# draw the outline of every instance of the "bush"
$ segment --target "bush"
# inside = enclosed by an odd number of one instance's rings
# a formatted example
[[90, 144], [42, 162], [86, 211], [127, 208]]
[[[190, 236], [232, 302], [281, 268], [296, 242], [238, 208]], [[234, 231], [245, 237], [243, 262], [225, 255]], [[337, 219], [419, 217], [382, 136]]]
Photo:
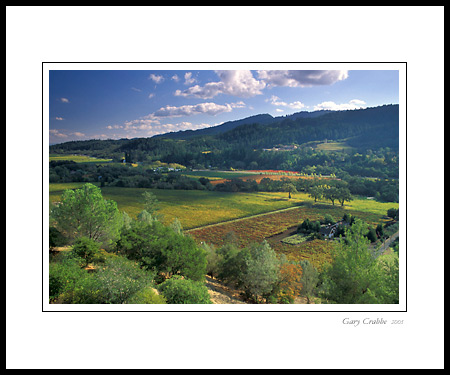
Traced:
[[167, 302], [164, 296], [157, 294], [154, 289], [150, 288], [145, 288], [143, 289], [138, 291], [128, 299], [126, 303], [129, 304], [166, 304]]
[[175, 233], [175, 231], [168, 227], [157, 221], [150, 222], [135, 221], [130, 224], [130, 228], [122, 230], [121, 239], [117, 242], [116, 251], [119, 253], [124, 254], [130, 259], [139, 261], [145, 268], [166, 275], [170, 275], [179, 274], [193, 280], [202, 280], [206, 273], [206, 255], [204, 251], [198, 247], [194, 240], [190, 237]]
[[74, 255], [84, 259], [85, 266], [92, 262], [99, 254], [100, 249], [100, 245], [92, 239], [85, 237], [79, 237], [75, 242], [72, 248], [72, 252]]
[[136, 293], [150, 285], [153, 279], [153, 274], [140, 268], [138, 264], [123, 257], [118, 256], [106, 259], [104, 267], [99, 268], [95, 275], [98, 291], [97, 300], [95, 303], [116, 304], [126, 303], [127, 300]]
[[63, 293], [67, 290], [73, 289], [76, 282], [80, 279], [84, 277], [88, 276], [86, 271], [81, 269], [78, 264], [75, 260], [68, 259], [61, 263], [57, 262], [49, 264], [49, 300], [52, 301], [59, 297]]
[[208, 290], [203, 283], [183, 278], [177, 275], [175, 275], [158, 286], [158, 291], [163, 294], [169, 304], [210, 304], [212, 303], [209, 296]]
[[53, 262], [49, 264], [49, 302], [66, 303], [96, 303], [96, 289], [94, 277], [85, 270], [80, 267], [78, 258], [63, 257], [59, 262]]

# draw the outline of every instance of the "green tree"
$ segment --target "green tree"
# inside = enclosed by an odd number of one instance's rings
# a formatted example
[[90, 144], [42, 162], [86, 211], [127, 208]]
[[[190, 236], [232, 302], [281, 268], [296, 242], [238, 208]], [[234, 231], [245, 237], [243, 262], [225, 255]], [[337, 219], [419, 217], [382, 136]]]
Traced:
[[371, 227], [367, 233], [366, 236], [371, 243], [372, 243], [376, 242], [377, 238], [376, 232], [374, 228]]
[[311, 186], [313, 187], [309, 188], [308, 193], [309, 197], [314, 198], [314, 202], [317, 202], [317, 200], [323, 197], [323, 187], [321, 186], [315, 185], [317, 186]]
[[87, 267], [89, 263], [91, 263], [99, 254], [100, 249], [100, 245], [95, 241], [89, 238], [85, 237], [79, 237], [75, 242], [72, 248], [72, 253], [76, 256], [81, 257], [84, 261], [84, 267]]
[[205, 251], [207, 264], [206, 271], [206, 273], [212, 277], [214, 277], [218, 275], [219, 271], [219, 266], [222, 259], [222, 257], [213, 245], [208, 244], [204, 242], [203, 241], [200, 245], [201, 248]]
[[142, 195], [144, 204], [144, 210], [148, 212], [152, 217], [157, 217], [157, 213], [159, 209], [159, 202], [155, 194], [149, 191], [145, 191]]
[[356, 219], [353, 225], [347, 230], [345, 239], [340, 242], [336, 251], [332, 264], [324, 269], [322, 277], [324, 286], [323, 292], [323, 296], [330, 301], [344, 304], [359, 303], [363, 300], [364, 294], [368, 292], [370, 288], [373, 276], [374, 265], [377, 261], [368, 247], [369, 240], [365, 237], [367, 226], [360, 219]]
[[175, 218], [173, 222], [170, 224], [170, 228], [176, 233], [180, 235], [183, 235], [183, 228], [181, 223], [178, 218]]
[[127, 303], [128, 299], [132, 297], [136, 293], [148, 287], [152, 281], [153, 275], [141, 269], [138, 264], [123, 257], [119, 256], [107, 258], [104, 267], [99, 268], [95, 276], [97, 292], [96, 303], [111, 304], [120, 304]]
[[122, 216], [119, 212], [116, 202], [103, 199], [101, 189], [92, 184], [88, 183], [81, 188], [74, 190], [65, 190], [62, 195], [60, 204], [52, 209], [52, 217], [55, 222], [55, 227], [71, 239], [83, 236], [98, 242], [102, 242], [104, 245], [109, 243], [117, 238], [122, 224]]
[[339, 189], [333, 186], [329, 186], [331, 187], [328, 187], [323, 190], [323, 194], [324, 198], [330, 200], [332, 203], [333, 206], [336, 199], [337, 200], [339, 196]]
[[397, 221], [399, 220], [399, 209], [392, 208], [387, 210], [387, 216]]
[[288, 199], [291, 199], [291, 194], [297, 193], [298, 192], [294, 183], [287, 178], [282, 178], [283, 183], [282, 187], [283, 191], [288, 192]]
[[206, 272], [206, 256], [204, 251], [200, 249], [191, 237], [178, 234], [172, 229], [165, 226], [159, 221], [154, 221], [150, 223], [141, 221], [134, 221], [128, 229], [122, 230], [121, 237], [117, 242], [116, 251], [125, 255], [130, 259], [140, 261], [145, 269], [153, 270], [160, 274], [164, 273], [169, 276], [180, 274], [194, 280], [199, 280], [203, 279]]
[[343, 187], [345, 188], [341, 188], [337, 189], [337, 197], [338, 201], [342, 204], [340, 205], [343, 206], [346, 201], [348, 202], [353, 200], [353, 198], [349, 190], [350, 189]]
[[300, 282], [302, 286], [301, 290], [301, 294], [307, 298], [307, 303], [309, 304], [312, 298], [315, 294], [316, 289], [319, 281], [319, 274], [316, 268], [307, 260], [300, 261], [300, 265], [302, 268], [302, 276]]
[[260, 244], [254, 244], [249, 246], [249, 256], [246, 260], [246, 271], [242, 276], [243, 286], [247, 294], [258, 303], [261, 297], [271, 292], [279, 278], [280, 264], [275, 252], [265, 240]]

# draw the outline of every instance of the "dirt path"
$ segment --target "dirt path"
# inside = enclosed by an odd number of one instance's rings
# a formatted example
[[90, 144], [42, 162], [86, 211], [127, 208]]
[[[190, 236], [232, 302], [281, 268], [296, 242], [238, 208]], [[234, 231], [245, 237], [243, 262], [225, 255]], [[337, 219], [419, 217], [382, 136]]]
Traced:
[[233, 289], [228, 287], [221, 284], [215, 279], [211, 278], [210, 276], [206, 276], [206, 286], [207, 286], [211, 301], [215, 304], [245, 304], [245, 303], [240, 296], [239, 291]]

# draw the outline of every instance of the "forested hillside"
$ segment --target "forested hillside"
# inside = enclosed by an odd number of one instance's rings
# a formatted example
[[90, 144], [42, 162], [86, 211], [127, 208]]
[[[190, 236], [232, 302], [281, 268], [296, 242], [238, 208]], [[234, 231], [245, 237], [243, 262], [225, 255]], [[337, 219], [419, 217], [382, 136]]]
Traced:
[[[363, 176], [385, 178], [398, 178], [399, 118], [399, 105], [386, 105], [378, 107], [356, 110], [325, 112], [321, 110], [320, 115], [313, 116], [314, 112], [308, 117], [302, 112], [267, 123], [268, 116], [254, 116], [255, 121], [260, 118], [265, 121], [244, 124], [214, 135], [204, 135], [203, 131], [182, 132], [173, 140], [173, 133], [156, 137], [114, 140], [96, 140], [69, 142], [50, 146], [50, 153], [75, 154], [82, 154], [122, 161], [124, 156], [129, 163], [150, 163], [156, 161], [180, 164], [189, 168], [250, 169], [282, 169], [310, 173]], [[290, 146], [290, 152], [277, 152], [263, 151], [279, 145]], [[188, 134], [187, 139], [177, 139], [184, 133]], [[228, 128], [230, 123], [224, 123]]]

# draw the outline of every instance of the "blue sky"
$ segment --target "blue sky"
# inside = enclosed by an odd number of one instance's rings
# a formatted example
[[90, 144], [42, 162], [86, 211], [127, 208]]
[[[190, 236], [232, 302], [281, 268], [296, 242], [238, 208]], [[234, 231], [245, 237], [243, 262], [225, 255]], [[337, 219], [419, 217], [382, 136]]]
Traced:
[[167, 132], [208, 127], [262, 113], [268, 113], [274, 116], [282, 116], [301, 111], [312, 111], [322, 109], [338, 110], [371, 107], [387, 104], [399, 104], [399, 72], [395, 70], [195, 70], [50, 70], [49, 75], [49, 142], [53, 144], [74, 140], [148, 137]]

